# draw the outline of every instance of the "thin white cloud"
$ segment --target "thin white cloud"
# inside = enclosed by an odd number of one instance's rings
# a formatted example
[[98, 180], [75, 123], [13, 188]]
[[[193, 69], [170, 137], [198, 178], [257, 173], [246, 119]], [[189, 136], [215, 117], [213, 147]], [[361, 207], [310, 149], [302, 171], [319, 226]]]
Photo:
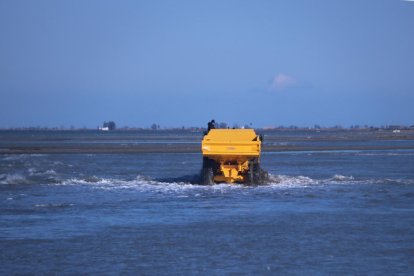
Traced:
[[271, 84], [271, 90], [274, 90], [279, 91], [284, 89], [288, 87], [294, 86], [297, 82], [296, 79], [291, 76], [288, 75], [283, 73], [279, 73], [274, 76], [274, 77]]

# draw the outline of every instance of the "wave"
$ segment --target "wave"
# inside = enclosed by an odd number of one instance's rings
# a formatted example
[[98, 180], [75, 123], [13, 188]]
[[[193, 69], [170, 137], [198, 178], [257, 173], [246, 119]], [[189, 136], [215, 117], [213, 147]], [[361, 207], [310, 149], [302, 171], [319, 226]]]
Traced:
[[13, 173], [15, 174], [1, 174], [0, 177], [0, 184], [15, 184], [13, 185], [22, 184], [28, 184], [32, 183], [27, 177], [23, 175], [18, 173]]
[[401, 149], [399, 150], [375, 150], [361, 151], [357, 151], [356, 150], [355, 155], [360, 156], [412, 156], [414, 155], [414, 151], [411, 149]]
[[0, 184], [7, 185], [13, 185], [34, 184], [57, 184], [61, 182], [57, 177], [57, 173], [53, 170], [40, 171], [32, 170], [28, 170], [28, 174], [19, 172], [7, 174], [0, 174]]
[[223, 183], [210, 186], [201, 185], [193, 181], [195, 176], [184, 178], [172, 179], [167, 179], [159, 180], [144, 176], [138, 175], [135, 179], [129, 180], [125, 180], [106, 178], [100, 178], [95, 176], [83, 178], [72, 178], [64, 181], [58, 185], [89, 185], [101, 189], [135, 189], [159, 191], [167, 192], [177, 190], [206, 190], [241, 189], [253, 189], [262, 187], [283, 188], [303, 188], [315, 186], [337, 185], [360, 184], [414, 184], [414, 179], [357, 179], [352, 176], [348, 176], [337, 174], [325, 179], [315, 179], [305, 176], [273, 175], [269, 173], [269, 180], [265, 184], [257, 186], [248, 186], [240, 184], [229, 184]]
[[[57, 185], [87, 185], [95, 188], [107, 190], [120, 189], [131, 189], [148, 190], [157, 191], [157, 190], [165, 192], [172, 191], [179, 189], [202, 189], [207, 188], [207, 186], [197, 185], [199, 184], [188, 182], [176, 182], [158, 181], [146, 176], [138, 175], [135, 179], [129, 180], [116, 179], [108, 178], [100, 178], [96, 176], [90, 176], [83, 178], [72, 178], [65, 180]], [[214, 185], [213, 189], [220, 185]]]
[[70, 203], [50, 203], [46, 204], [35, 204], [34, 207], [39, 208], [55, 209], [56, 208], [66, 208], [74, 206], [76, 204]]
[[269, 174], [269, 178], [268, 185], [293, 185], [291, 186], [298, 185], [302, 186], [305, 185], [311, 185], [318, 184], [320, 180], [313, 179], [309, 177], [305, 176], [297, 176], [279, 175], [275, 175]]
[[29, 168], [28, 171], [30, 176], [42, 176], [53, 175], [57, 175], [56, 171], [52, 169], [44, 170], [45, 171], [40, 171], [34, 168]]
[[92, 175], [81, 177], [74, 177], [63, 179], [59, 179], [55, 170], [47, 170], [42, 172], [38, 172], [34, 170], [29, 170], [27, 175], [21, 173], [5, 174], [0, 174], [0, 184], [16, 185], [31, 184], [64, 185], [85, 185], [93, 188], [106, 190], [121, 189], [132, 189], [158, 191], [166, 192], [180, 190], [205, 190], [242, 189], [249, 188], [251, 189], [263, 187], [282, 188], [303, 188], [315, 186], [337, 185], [362, 184], [414, 184], [414, 179], [400, 179], [382, 178], [360, 179], [350, 176], [336, 174], [329, 178], [317, 179], [306, 176], [301, 176], [279, 175], [269, 174], [268, 180], [264, 185], [256, 186], [248, 186], [240, 184], [217, 184], [210, 186], [199, 185], [198, 175], [191, 175], [175, 178], [156, 179], [143, 175], [139, 175], [132, 179], [126, 179], [108, 178]]
[[331, 178], [331, 180], [336, 181], [353, 181], [354, 179], [354, 177], [352, 176], [347, 176], [336, 174]]
[[7, 155], [7, 154], [0, 160], [5, 161], [16, 161], [25, 159], [35, 157], [44, 157], [48, 155], [44, 154], [13, 154]]

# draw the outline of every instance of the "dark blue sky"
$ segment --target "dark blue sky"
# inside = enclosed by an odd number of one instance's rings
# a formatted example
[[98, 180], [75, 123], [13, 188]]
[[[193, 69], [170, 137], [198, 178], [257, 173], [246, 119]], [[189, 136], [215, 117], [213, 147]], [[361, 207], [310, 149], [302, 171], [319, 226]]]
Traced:
[[252, 123], [256, 127], [293, 124], [302, 126], [368, 124], [414, 124], [414, 2], [396, 0], [332, 1], [125, 1], [31, 1], [1, 0], [0, 8], [0, 127], [45, 126], [59, 126], [96, 127], [106, 120], [113, 120], [120, 126], [148, 126], [155, 122], [165, 127], [203, 125], [212, 118], [232, 124]]

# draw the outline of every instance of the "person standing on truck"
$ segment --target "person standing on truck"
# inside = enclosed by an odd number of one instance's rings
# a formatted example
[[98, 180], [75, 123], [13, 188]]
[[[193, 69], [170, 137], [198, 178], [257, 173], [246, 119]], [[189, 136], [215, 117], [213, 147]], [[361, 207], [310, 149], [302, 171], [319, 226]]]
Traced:
[[215, 120], [214, 119], [212, 120], [209, 122], [208, 121], [208, 126], [207, 133], [212, 129], [213, 129], [217, 128], [215, 126]]

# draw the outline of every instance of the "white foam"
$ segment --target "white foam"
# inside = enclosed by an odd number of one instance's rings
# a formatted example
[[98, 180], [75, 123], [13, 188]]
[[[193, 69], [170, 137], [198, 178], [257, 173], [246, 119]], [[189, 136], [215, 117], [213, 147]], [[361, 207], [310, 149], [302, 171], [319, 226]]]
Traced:
[[48, 169], [50, 170], [46, 170], [44, 173], [44, 174], [51, 175], [56, 175], [56, 171], [52, 170], [54, 169]]
[[7, 155], [1, 159], [4, 161], [16, 161], [21, 159], [25, 157], [27, 155], [23, 155], [24, 154], [20, 155]]
[[414, 152], [411, 150], [400, 150], [402, 151], [392, 152], [359, 152], [355, 155], [360, 156], [413, 156], [414, 154]]
[[[315, 186], [338, 185], [361, 184], [380, 184], [385, 183], [394, 184], [414, 184], [414, 179], [383, 179], [385, 178], [358, 179], [351, 175], [336, 174], [327, 178], [317, 179], [307, 176], [301, 175], [297, 176], [269, 174], [269, 180], [265, 185], [257, 186], [250, 186], [235, 184], [217, 184], [209, 186], [201, 185], [194, 183], [190, 183], [191, 180], [175, 181], [158, 181], [146, 176], [139, 175], [135, 178], [130, 180], [111, 178], [104, 178], [93, 175], [84, 177], [76, 177], [60, 180], [51, 177], [58, 174], [54, 170], [38, 171], [34, 168], [30, 168], [27, 175], [18, 173], [8, 174], [0, 174], [0, 184], [40, 184], [51, 183], [48, 185], [82, 185], [89, 186], [95, 189], [112, 190], [116, 190], [127, 189], [143, 191], [167, 193], [181, 193], [189, 191], [194, 191], [193, 196], [201, 195], [205, 192], [224, 193], [242, 189], [259, 189], [264, 186], [271, 189], [290, 188], [309, 188]], [[50, 177], [43, 181], [35, 178], [40, 175], [45, 175]], [[54, 184], [49, 181], [53, 179]], [[33, 179], [29, 178], [34, 175]]]
[[397, 184], [402, 184], [413, 185], [414, 183], [414, 179], [387, 179], [389, 178], [385, 179], [385, 182]]
[[209, 186], [190, 183], [188, 182], [171, 182], [157, 181], [139, 174], [134, 180], [125, 180], [106, 178], [97, 178], [96, 176], [92, 176], [84, 178], [73, 178], [62, 181], [59, 185], [87, 185], [97, 189], [110, 190], [130, 189], [144, 191], [148, 191], [166, 193], [173, 193], [191, 191], [195, 191], [194, 196], [200, 196], [200, 192], [207, 191], [215, 193], [224, 193], [242, 189], [255, 189], [259, 187], [281, 188], [292, 187], [304, 187], [321, 184], [322, 181], [313, 179], [309, 177], [303, 176], [271, 175], [269, 175], [269, 182], [262, 186], [249, 186], [237, 184], [230, 184], [222, 183]]
[[352, 176], [346, 176], [338, 174], [335, 174], [331, 179], [335, 181], [353, 181], [354, 179], [354, 177]]
[[275, 175], [269, 174], [269, 185], [273, 185], [288, 186], [299, 186], [303, 187], [304, 186], [315, 185], [320, 183], [320, 181], [311, 178], [306, 176], [297, 176], [279, 175]]
[[45, 171], [40, 171], [35, 168], [29, 168], [28, 171], [30, 176], [35, 176], [50, 175], [48, 176], [52, 175], [56, 175], [57, 174], [55, 170], [51, 169], [49, 169]]
[[23, 175], [18, 173], [17, 173], [13, 174], [2, 174], [0, 177], [0, 184], [27, 184], [31, 182]]
[[75, 205], [71, 203], [50, 203], [48, 204], [35, 204], [34, 206], [38, 208], [58, 208], [71, 207]]
[[45, 154], [11, 154], [9, 155], [5, 155], [2, 159], [2, 160], [7, 161], [15, 161], [27, 158], [28, 157], [43, 157], [47, 155]]
[[181, 193], [189, 191], [195, 191], [194, 197], [201, 194], [198, 192], [208, 191], [221, 193], [235, 189], [239, 189], [244, 186], [240, 185], [218, 184], [210, 186], [188, 183], [190, 182], [167, 182], [157, 181], [145, 176], [138, 175], [134, 180], [125, 180], [105, 178], [101, 178], [96, 181], [88, 181], [89, 178], [84, 179], [74, 178], [68, 179], [57, 185], [87, 185], [97, 189], [110, 190], [123, 190], [127, 189], [136, 190], [144, 192], [171, 193]]

